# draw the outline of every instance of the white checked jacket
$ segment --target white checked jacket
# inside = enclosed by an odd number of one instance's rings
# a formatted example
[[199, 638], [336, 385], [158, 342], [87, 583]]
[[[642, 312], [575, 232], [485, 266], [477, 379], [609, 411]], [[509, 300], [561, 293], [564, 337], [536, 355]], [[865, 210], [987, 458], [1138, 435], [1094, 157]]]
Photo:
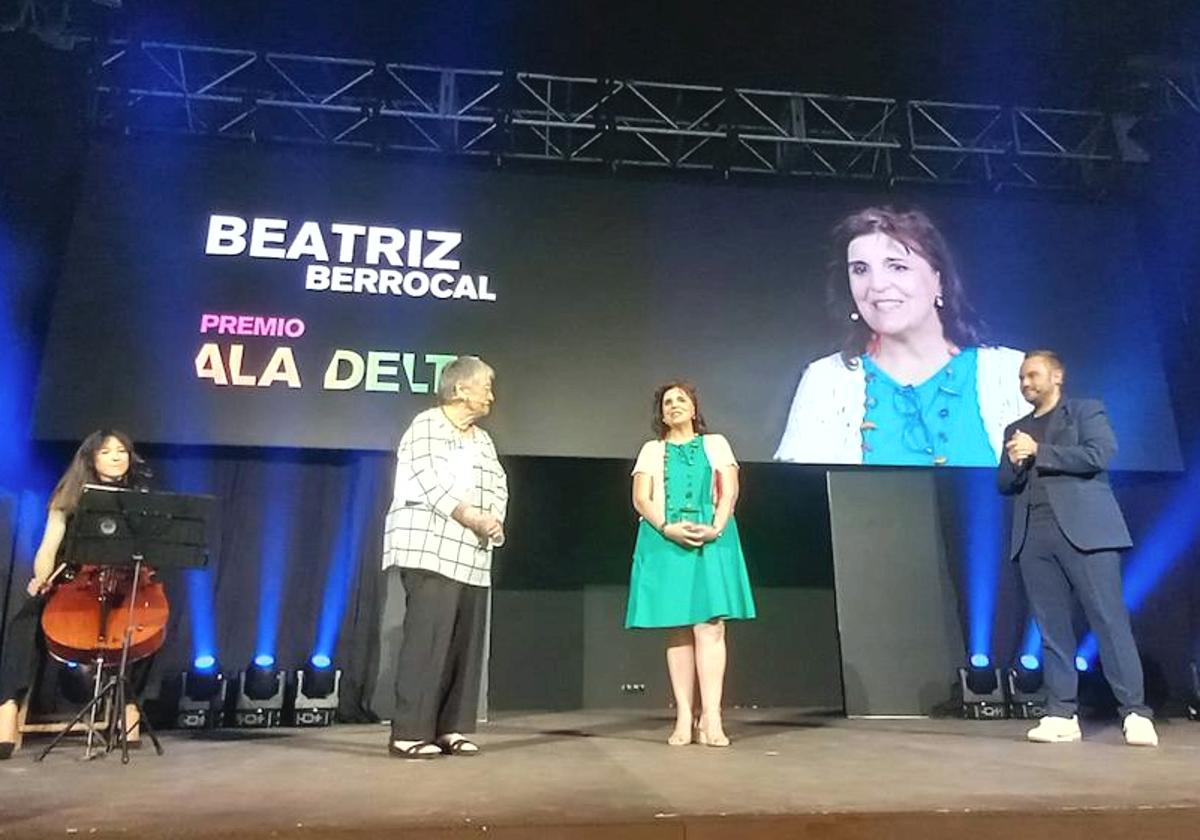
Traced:
[[[481, 544], [479, 537], [450, 517], [460, 502], [479, 508], [505, 521], [508, 497], [507, 479], [489, 434], [476, 425], [471, 443], [452, 425], [439, 407], [418, 414], [399, 442], [393, 501], [386, 517], [382, 565], [384, 569], [392, 566], [428, 570], [464, 584], [485, 587], [491, 584], [492, 543]], [[465, 484], [455, 463], [465, 445], [476, 447], [470, 482]]]

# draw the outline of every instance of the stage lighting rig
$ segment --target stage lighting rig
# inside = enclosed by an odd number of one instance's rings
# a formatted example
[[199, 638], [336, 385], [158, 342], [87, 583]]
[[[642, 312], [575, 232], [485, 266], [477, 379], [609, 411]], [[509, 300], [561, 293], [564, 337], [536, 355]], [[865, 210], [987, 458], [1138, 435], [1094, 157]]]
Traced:
[[175, 722], [177, 727], [183, 729], [203, 729], [223, 725], [227, 693], [227, 683], [214, 658], [204, 654], [195, 659], [192, 669], [182, 674]]
[[1046, 697], [1042, 690], [1043, 678], [1040, 661], [1035, 655], [1026, 654], [1021, 656], [1016, 664], [1005, 671], [1005, 684], [1011, 717], [1021, 719], [1035, 719], [1045, 716]]
[[296, 727], [330, 726], [334, 721], [339, 701], [341, 670], [333, 668], [329, 657], [318, 653], [312, 657], [304, 668], [297, 670], [294, 675], [294, 696], [289, 706], [289, 722]]
[[265, 728], [279, 726], [282, 721], [284, 698], [284, 672], [275, 668], [275, 658], [268, 654], [260, 654], [238, 675], [232, 722], [234, 726], [245, 728]]
[[1004, 694], [1000, 669], [992, 667], [989, 657], [983, 654], [973, 654], [968, 667], [958, 669], [958, 681], [962, 699], [962, 713], [965, 718], [980, 720], [991, 720], [1008, 718], [1009, 714], [1008, 704]]

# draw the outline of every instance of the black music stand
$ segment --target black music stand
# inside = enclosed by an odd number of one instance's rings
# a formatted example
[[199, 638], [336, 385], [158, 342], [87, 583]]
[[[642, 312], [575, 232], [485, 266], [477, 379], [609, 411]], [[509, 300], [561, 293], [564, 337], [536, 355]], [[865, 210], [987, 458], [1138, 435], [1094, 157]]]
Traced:
[[[155, 568], [201, 568], [208, 563], [208, 527], [215, 501], [213, 496], [144, 491], [87, 484], [64, 538], [65, 556], [71, 564], [99, 566], [103, 575], [114, 569], [133, 567], [133, 581], [139, 580], [143, 563], [149, 558]], [[110, 700], [110, 721], [103, 735], [104, 755], [120, 747], [123, 763], [129, 762], [129, 734], [125, 714], [126, 703], [132, 703], [138, 710], [138, 726], [145, 730], [159, 756], [164, 752], [135, 693], [129, 690], [127, 669], [133, 622], [134, 598], [127, 599], [129, 615], [116, 671], [103, 683], [104, 668], [114, 664], [99, 658], [93, 697], [35, 760], [40, 761], [89, 714], [91, 718], [85, 757], [91, 759], [99, 704]]]

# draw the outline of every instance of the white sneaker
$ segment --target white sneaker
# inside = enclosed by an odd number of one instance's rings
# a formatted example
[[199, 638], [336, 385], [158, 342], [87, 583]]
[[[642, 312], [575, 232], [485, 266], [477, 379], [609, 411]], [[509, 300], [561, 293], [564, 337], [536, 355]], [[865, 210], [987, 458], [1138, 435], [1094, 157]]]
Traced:
[[1124, 738], [1127, 744], [1133, 746], [1158, 746], [1157, 732], [1151, 720], [1135, 712], [1132, 712], [1125, 716], [1123, 723]]
[[1037, 726], [1027, 732], [1026, 736], [1029, 741], [1043, 743], [1063, 743], [1080, 741], [1082, 736], [1076, 715], [1069, 718], [1057, 716], [1045, 716], [1040, 721]]

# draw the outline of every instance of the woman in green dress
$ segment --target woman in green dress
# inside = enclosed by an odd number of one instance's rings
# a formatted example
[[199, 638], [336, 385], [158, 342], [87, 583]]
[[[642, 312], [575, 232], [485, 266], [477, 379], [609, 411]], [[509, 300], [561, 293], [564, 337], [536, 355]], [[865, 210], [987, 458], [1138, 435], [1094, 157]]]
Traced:
[[[722, 725], [721, 702], [726, 663], [725, 620], [755, 618], [755, 608], [733, 512], [738, 495], [738, 465], [724, 436], [707, 433], [695, 388], [687, 382], [670, 382], [656, 389], [651, 423], [657, 439], [644, 443], [633, 471], [633, 505], [641, 517], [635, 546], [626, 623], [627, 628], [667, 628], [667, 663], [678, 717], [667, 744], [678, 746], [694, 742], [721, 747], [730, 744]], [[693, 708], [697, 682], [701, 709]]]

